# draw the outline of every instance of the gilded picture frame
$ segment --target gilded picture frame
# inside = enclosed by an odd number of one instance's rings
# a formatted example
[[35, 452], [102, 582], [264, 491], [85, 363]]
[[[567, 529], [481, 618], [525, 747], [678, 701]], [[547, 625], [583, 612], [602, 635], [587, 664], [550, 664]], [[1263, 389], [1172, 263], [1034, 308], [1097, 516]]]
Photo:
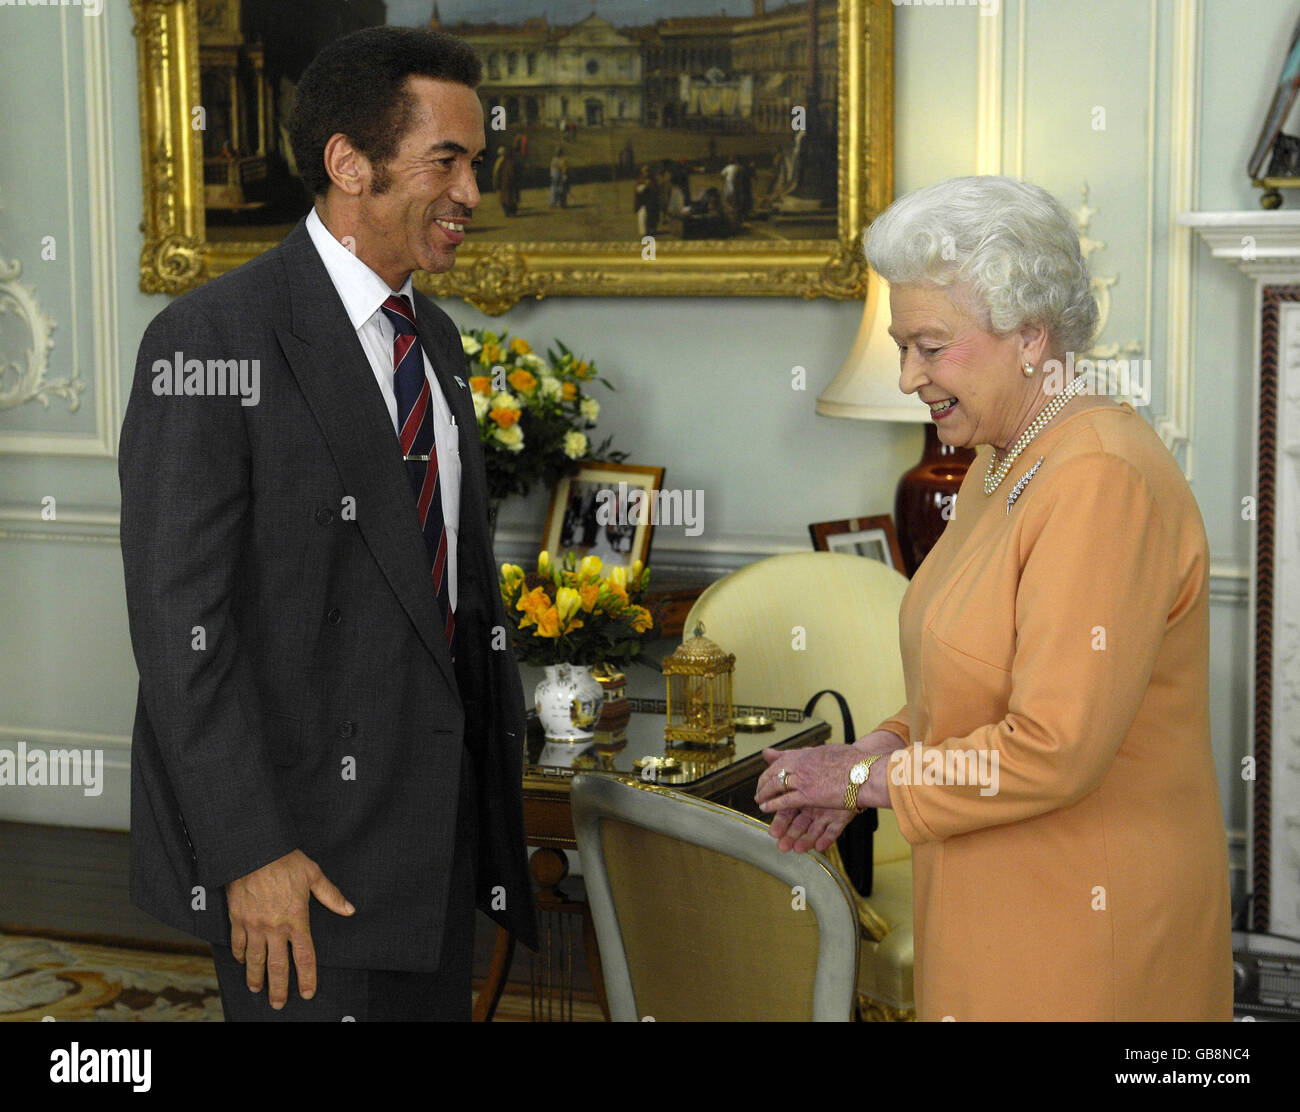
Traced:
[[[501, 314], [522, 299], [563, 296], [770, 296], [856, 300], [866, 296], [867, 270], [862, 254], [862, 234], [871, 221], [893, 198], [893, 6], [890, 0], [820, 0], [818, 18], [827, 19], [826, 7], [833, 7], [839, 33], [835, 46], [837, 95], [833, 200], [822, 202], [834, 215], [834, 234], [821, 238], [658, 240], [649, 254], [640, 238], [617, 242], [468, 242], [459, 249], [456, 268], [444, 275], [417, 274], [417, 287], [434, 297], [461, 297], [489, 315]], [[223, 6], [207, 0], [132, 0], [137, 42], [143, 183], [143, 210], [140, 288], [148, 293], [180, 294], [238, 266], [274, 246], [274, 239], [209, 237], [206, 208], [199, 9], [205, 4], [205, 20]], [[785, 236], [798, 235], [797, 220]]]
[[665, 471], [663, 467], [601, 461], [583, 461], [575, 475], [562, 478], [552, 491], [541, 547], [559, 561], [570, 550], [580, 559], [587, 555], [598, 555], [606, 567], [631, 566], [634, 561], [648, 562], [656, 518], [655, 507]]

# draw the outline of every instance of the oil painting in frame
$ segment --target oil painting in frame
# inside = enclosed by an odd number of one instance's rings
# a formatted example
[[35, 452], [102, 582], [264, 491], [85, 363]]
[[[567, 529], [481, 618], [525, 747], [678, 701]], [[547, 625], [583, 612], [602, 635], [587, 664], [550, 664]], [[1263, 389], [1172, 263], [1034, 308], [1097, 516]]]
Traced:
[[519, 0], [132, 0], [138, 49], [144, 192], [141, 289], [179, 294], [268, 250], [291, 228], [310, 203], [293, 166], [286, 130], [296, 78], [321, 46], [352, 29], [382, 23], [439, 27], [468, 40], [484, 62], [485, 157], [475, 223], [451, 273], [416, 276], [420, 288], [434, 296], [460, 296], [487, 313], [500, 314], [523, 298], [581, 295], [751, 295], [862, 298], [868, 279], [860, 239], [871, 219], [892, 200], [892, 2], [883, 0]]

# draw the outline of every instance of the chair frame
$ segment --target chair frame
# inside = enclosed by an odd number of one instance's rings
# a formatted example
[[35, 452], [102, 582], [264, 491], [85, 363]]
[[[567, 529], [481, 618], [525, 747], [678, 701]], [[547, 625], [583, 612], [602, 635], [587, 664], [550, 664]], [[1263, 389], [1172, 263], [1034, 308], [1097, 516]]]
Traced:
[[731, 809], [672, 789], [624, 776], [585, 772], [574, 775], [571, 787], [572, 812], [590, 908], [599, 945], [605, 986], [613, 1021], [634, 1022], [642, 1018], [637, 1007], [623, 938], [605, 864], [601, 822], [608, 817], [731, 856], [763, 871], [791, 887], [802, 886], [809, 910], [817, 917], [819, 949], [813, 991], [813, 1021], [851, 1021], [855, 1012], [860, 930], [856, 904], [847, 882], [820, 853], [781, 853], [764, 823]]

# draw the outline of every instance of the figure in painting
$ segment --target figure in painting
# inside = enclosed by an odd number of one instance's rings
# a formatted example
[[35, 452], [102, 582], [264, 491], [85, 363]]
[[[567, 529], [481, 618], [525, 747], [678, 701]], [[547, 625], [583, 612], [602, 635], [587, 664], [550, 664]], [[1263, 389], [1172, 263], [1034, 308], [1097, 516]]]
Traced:
[[520, 198], [519, 169], [514, 152], [501, 145], [498, 149], [498, 155], [493, 171], [493, 186], [496, 190], [503, 213], [509, 218], [517, 214]]
[[568, 163], [564, 155], [564, 147], [557, 147], [556, 152], [550, 164], [550, 206], [563, 208], [567, 207], [568, 180]]

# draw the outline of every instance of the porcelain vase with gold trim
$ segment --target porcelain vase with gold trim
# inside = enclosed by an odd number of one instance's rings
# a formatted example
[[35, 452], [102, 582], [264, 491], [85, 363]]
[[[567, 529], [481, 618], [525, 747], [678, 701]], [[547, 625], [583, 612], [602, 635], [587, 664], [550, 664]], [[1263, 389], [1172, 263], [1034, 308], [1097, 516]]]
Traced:
[[592, 674], [590, 665], [562, 664], [544, 666], [546, 675], [535, 688], [535, 707], [544, 730], [546, 741], [550, 743], [590, 742], [594, 736], [604, 697], [604, 690]]

